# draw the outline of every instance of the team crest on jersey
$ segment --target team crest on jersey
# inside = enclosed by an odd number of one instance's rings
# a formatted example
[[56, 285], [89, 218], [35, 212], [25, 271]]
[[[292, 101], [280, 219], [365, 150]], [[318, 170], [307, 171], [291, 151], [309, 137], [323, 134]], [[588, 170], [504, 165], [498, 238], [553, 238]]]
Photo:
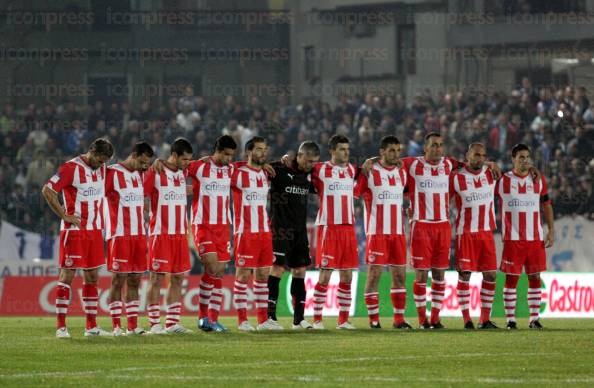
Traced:
[[114, 271], [118, 271], [120, 268], [120, 266], [118, 262], [116, 261], [114, 261], [112, 267]]
[[71, 267], [73, 264], [73, 260], [70, 258], [66, 258], [68, 259], [65, 259], [64, 265], [67, 267]]
[[159, 270], [160, 266], [160, 264], [156, 261], [154, 261], [152, 265], [154, 271], [155, 269], [155, 271]]
[[202, 254], [204, 253], [206, 249], [204, 245], [200, 245], [199, 248], [199, 253]]
[[239, 258], [241, 259], [238, 259], [238, 265], [241, 266], [245, 265], [245, 260], [243, 258]]
[[321, 262], [322, 266], [327, 266], [328, 264], [328, 259], [323, 258]]
[[369, 255], [369, 262], [371, 263], [375, 262], [375, 255]]

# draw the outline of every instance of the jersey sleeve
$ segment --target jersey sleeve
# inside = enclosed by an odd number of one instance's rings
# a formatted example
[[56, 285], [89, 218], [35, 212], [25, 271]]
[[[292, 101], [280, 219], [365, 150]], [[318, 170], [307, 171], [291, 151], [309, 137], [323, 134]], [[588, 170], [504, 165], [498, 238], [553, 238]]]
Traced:
[[357, 179], [355, 184], [354, 193], [354, 197], [358, 199], [362, 196], [362, 194], [366, 192], [368, 188], [368, 179], [364, 174], [360, 174]]
[[237, 167], [235, 163], [233, 163], [233, 170], [231, 176], [230, 184], [231, 188], [236, 188], [240, 187], [238, 186], [240, 179], [239, 174], [240, 176], [240, 171], [238, 167]]
[[144, 195], [145, 197], [150, 196], [154, 188], [155, 184], [156, 175], [156, 171], [151, 167], [144, 175], [143, 187], [144, 189]]
[[322, 183], [319, 176], [320, 176], [320, 171], [323, 165], [323, 163], [316, 163], [312, 171], [311, 176], [311, 182], [312, 186], [316, 193], [320, 193], [322, 188]]
[[455, 181], [457, 178], [458, 173], [452, 172], [449, 176], [449, 193], [450, 197], [454, 197], [456, 193], [455, 186]]
[[115, 170], [111, 168], [107, 168], [104, 187], [105, 185], [105, 195], [108, 196], [112, 193], [114, 192], [114, 188]]
[[548, 194], [548, 188], [546, 180], [544, 176], [545, 175], [541, 176], [541, 186], [540, 197], [541, 205], [548, 205], [552, 204], [552, 200], [550, 198]]
[[61, 192], [64, 188], [69, 186], [73, 184], [74, 173], [75, 167], [73, 163], [66, 163], [61, 166], [56, 174], [54, 175], [48, 180], [47, 185], [49, 188], [57, 193]]

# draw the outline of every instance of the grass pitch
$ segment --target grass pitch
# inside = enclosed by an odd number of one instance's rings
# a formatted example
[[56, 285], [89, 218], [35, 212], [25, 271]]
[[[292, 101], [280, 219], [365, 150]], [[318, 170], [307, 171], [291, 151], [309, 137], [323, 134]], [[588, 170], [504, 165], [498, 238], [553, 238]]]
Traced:
[[[359, 330], [349, 332], [333, 330], [334, 318], [326, 318], [327, 331], [244, 333], [237, 332], [232, 317], [221, 320], [233, 330], [226, 334], [197, 332], [187, 335], [151, 336], [108, 338], [86, 338], [82, 336], [84, 320], [80, 318], [69, 318], [70, 340], [59, 340], [54, 337], [54, 318], [0, 318], [0, 386], [157, 386], [203, 385], [210, 386], [267, 386], [290, 385], [327, 386], [464, 386], [491, 385], [591, 386], [594, 382], [594, 320], [543, 320], [544, 332], [529, 331], [525, 320], [519, 321], [520, 330], [509, 332], [505, 330], [468, 332], [460, 329], [462, 324], [460, 319], [444, 319], [447, 330], [400, 332], [389, 328], [390, 318], [383, 318], [384, 330], [369, 330], [365, 318], [352, 319]], [[100, 318], [99, 323], [105, 330], [110, 328], [109, 318]], [[195, 328], [195, 319], [187, 317], [182, 322], [188, 327]], [[288, 328], [291, 321], [287, 317], [279, 322]]]

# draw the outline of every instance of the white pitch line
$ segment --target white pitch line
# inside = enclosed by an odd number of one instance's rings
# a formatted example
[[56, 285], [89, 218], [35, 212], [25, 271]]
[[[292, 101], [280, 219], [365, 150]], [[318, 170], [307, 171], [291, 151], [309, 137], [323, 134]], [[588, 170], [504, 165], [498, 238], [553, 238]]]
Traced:
[[[49, 378], [54, 377], [60, 378], [67, 377], [79, 377], [90, 376], [98, 374], [106, 374], [122, 372], [129, 372], [188, 368], [191, 369], [207, 369], [216, 367], [220, 365], [226, 368], [234, 368], [254, 366], [271, 365], [302, 364], [319, 364], [319, 360], [264, 360], [256, 362], [222, 363], [218, 365], [214, 363], [192, 364], [179, 364], [156, 366], [147, 366], [129, 367], [106, 370], [101, 369], [81, 371], [59, 371], [49, 372], [41, 371], [22, 373], [6, 374], [0, 375], [0, 378], [13, 378], [11, 379], [26, 378], [45, 377]], [[326, 363], [344, 363], [351, 362], [409, 360], [436, 358], [466, 358], [481, 357], [504, 356], [518, 356], [516, 353], [486, 353], [481, 353], [437, 354], [432, 355], [412, 356], [414, 355], [391, 357], [362, 357], [340, 358], [329, 359], [324, 361]], [[531, 356], [558, 356], [560, 353], [523, 353], [519, 355], [522, 357]]]

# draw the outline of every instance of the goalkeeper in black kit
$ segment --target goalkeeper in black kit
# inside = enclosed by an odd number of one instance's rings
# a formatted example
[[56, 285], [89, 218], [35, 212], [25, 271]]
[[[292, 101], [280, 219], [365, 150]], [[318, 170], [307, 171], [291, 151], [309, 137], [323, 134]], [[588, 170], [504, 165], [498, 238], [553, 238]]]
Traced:
[[271, 163], [276, 173], [271, 179], [271, 211], [274, 259], [268, 281], [269, 294], [268, 309], [268, 317], [277, 322], [276, 309], [279, 292], [279, 286], [283, 273], [288, 269], [292, 273], [291, 292], [293, 302], [294, 314], [292, 328], [296, 330], [301, 329], [311, 329], [312, 325], [304, 319], [304, 310], [306, 297], [305, 282], [305, 270], [311, 263], [309, 244], [306, 225], [308, 194], [313, 191], [310, 174], [314, 164], [318, 162], [320, 157], [320, 148], [314, 141], [305, 141], [300, 146], [295, 160]]

